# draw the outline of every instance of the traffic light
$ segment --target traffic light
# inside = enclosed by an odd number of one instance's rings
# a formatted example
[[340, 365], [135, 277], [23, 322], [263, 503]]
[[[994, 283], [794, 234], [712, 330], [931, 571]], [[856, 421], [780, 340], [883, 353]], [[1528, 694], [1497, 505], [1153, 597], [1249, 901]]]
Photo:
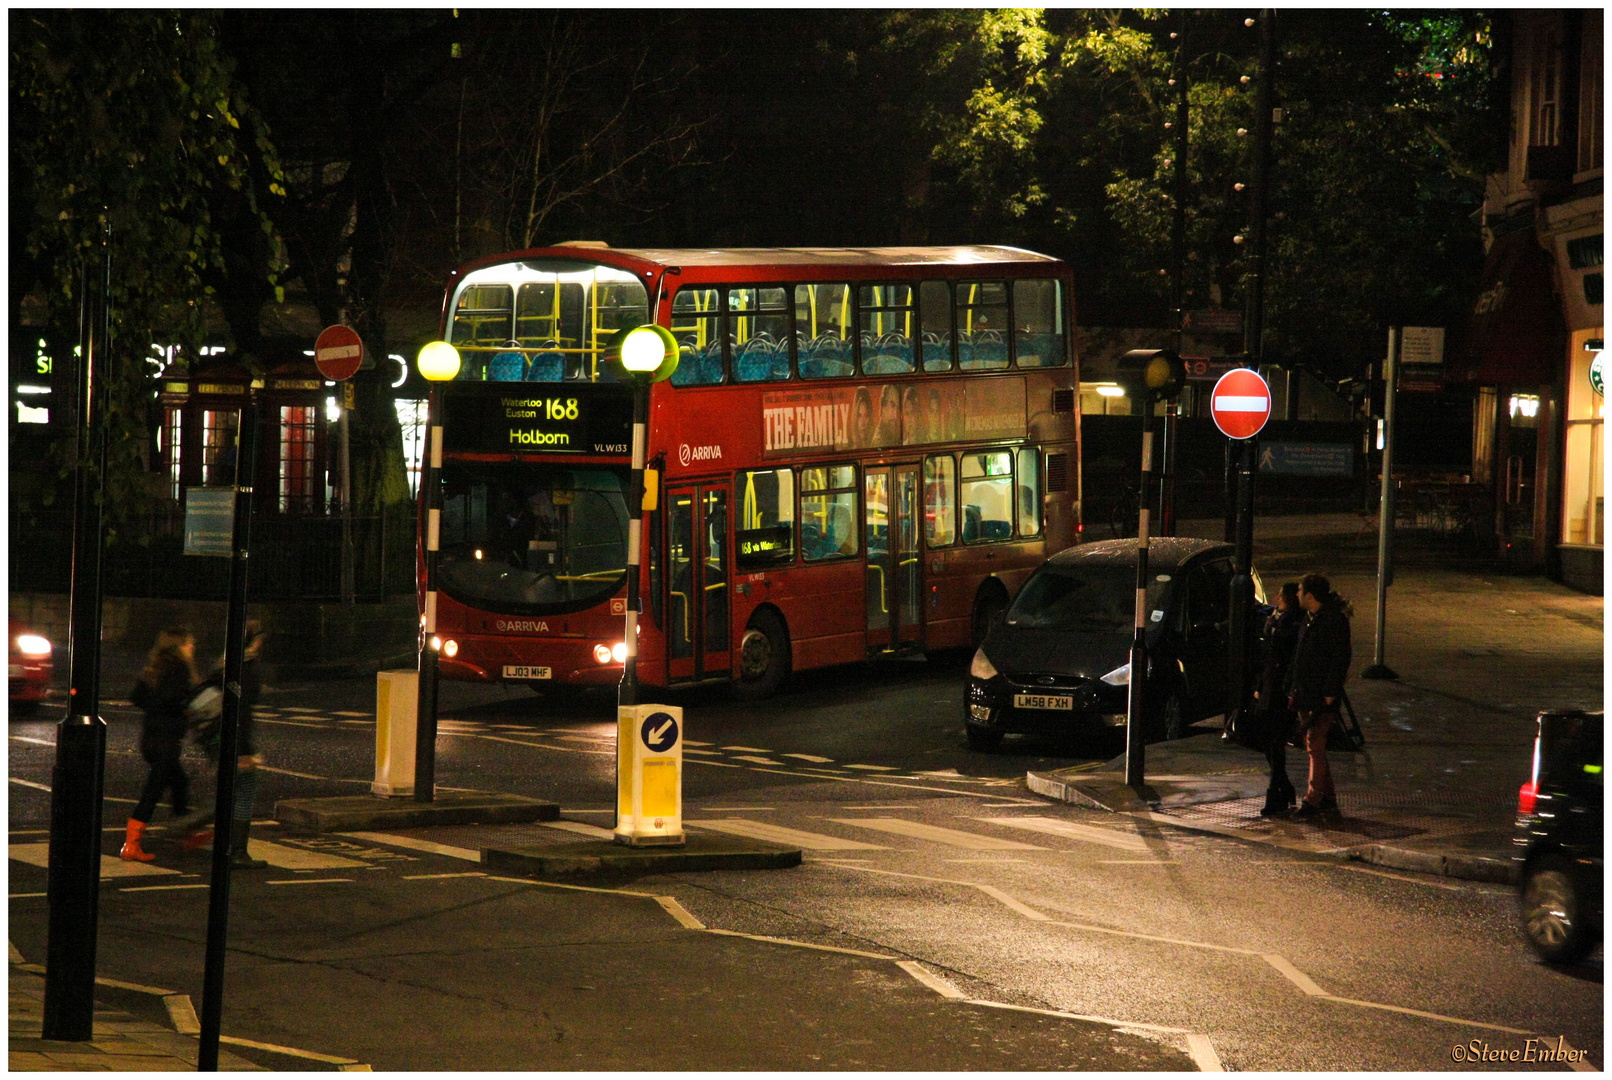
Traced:
[[1133, 349], [1124, 354], [1118, 362], [1118, 380], [1132, 396], [1139, 400], [1158, 401], [1171, 400], [1179, 395], [1186, 383], [1185, 365], [1174, 351], [1166, 349]]

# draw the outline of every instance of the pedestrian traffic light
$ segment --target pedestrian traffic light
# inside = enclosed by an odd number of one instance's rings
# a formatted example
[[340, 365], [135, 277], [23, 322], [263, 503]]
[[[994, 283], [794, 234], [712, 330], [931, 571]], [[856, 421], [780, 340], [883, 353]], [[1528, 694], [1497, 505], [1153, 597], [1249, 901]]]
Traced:
[[1186, 383], [1186, 372], [1183, 363], [1174, 351], [1166, 349], [1133, 349], [1124, 354], [1118, 362], [1118, 381], [1127, 388], [1127, 392], [1139, 400], [1159, 401], [1172, 399], [1179, 395]]

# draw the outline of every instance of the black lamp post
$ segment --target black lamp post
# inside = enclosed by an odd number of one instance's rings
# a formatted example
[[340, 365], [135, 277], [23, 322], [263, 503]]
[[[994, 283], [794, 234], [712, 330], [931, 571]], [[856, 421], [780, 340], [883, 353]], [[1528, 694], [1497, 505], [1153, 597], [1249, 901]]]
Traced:
[[437, 581], [440, 542], [442, 438], [441, 396], [436, 383], [451, 380], [459, 373], [461, 361], [457, 349], [444, 341], [432, 341], [421, 349], [416, 365], [430, 384], [426, 444], [422, 461], [421, 482], [425, 576], [424, 615], [419, 647], [414, 792], [415, 802], [434, 802], [435, 743], [437, 727], [439, 640], [436, 635]]

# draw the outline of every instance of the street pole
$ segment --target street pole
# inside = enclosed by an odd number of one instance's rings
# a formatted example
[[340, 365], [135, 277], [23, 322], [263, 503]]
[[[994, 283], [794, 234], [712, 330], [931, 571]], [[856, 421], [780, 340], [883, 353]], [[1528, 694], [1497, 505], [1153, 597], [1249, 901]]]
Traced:
[[1125, 784], [1139, 790], [1144, 783], [1145, 763], [1145, 693], [1148, 669], [1146, 634], [1149, 526], [1152, 467], [1151, 395], [1144, 392], [1139, 396], [1143, 405], [1136, 586], [1133, 639], [1130, 652], [1127, 705]]
[[1380, 680], [1398, 679], [1398, 674], [1385, 663], [1387, 590], [1392, 578], [1392, 548], [1395, 507], [1395, 495], [1392, 468], [1397, 371], [1402, 340], [1397, 327], [1389, 329], [1388, 351], [1384, 366], [1384, 436], [1381, 454], [1381, 484], [1379, 508], [1379, 524], [1374, 663], [1361, 672], [1361, 678]]
[[[338, 421], [339, 449], [341, 537], [341, 586], [343, 603], [350, 606], [355, 603], [355, 561], [352, 534], [351, 461], [350, 448], [350, 415], [354, 400], [353, 386], [350, 379], [340, 383], [341, 410]], [[384, 564], [381, 572], [384, 580]]]
[[248, 398], [238, 425], [232, 542], [232, 559], [227, 611], [223, 698], [217, 778], [198, 1064], [198, 1071], [217, 1071], [223, 995], [231, 873], [231, 854], [237, 769], [242, 667], [244, 659], [246, 608], [250, 546], [251, 509], [259, 416], [256, 400]]
[[417, 710], [414, 798], [416, 802], [434, 802], [435, 742], [436, 737], [439, 673], [438, 644], [435, 640], [437, 616], [437, 580], [440, 535], [441, 499], [439, 475], [442, 463], [442, 425], [440, 392], [433, 382], [428, 398], [427, 455], [422, 467], [421, 494], [425, 520], [425, 608], [418, 663]]
[[[647, 452], [647, 424], [650, 375], [629, 373], [633, 387], [632, 457], [628, 499], [629, 525], [626, 574], [627, 582], [623, 671], [618, 690], [618, 718], [622, 709], [631, 709], [640, 704], [637, 671], [637, 617], [640, 604], [640, 573], [642, 545], [642, 512], [645, 490], [644, 478]], [[623, 754], [617, 753], [617, 792], [621, 792], [624, 779], [622, 775]], [[620, 800], [618, 796], [612, 829], [620, 825]]]
[[47, 886], [48, 910], [43, 1037], [54, 1041], [86, 1041], [92, 1038], [107, 728], [98, 711], [102, 597], [102, 509], [107, 442], [102, 411], [107, 404], [110, 331], [111, 228], [103, 225], [101, 263], [98, 275], [86, 264], [80, 272], [80, 347], [72, 573], [70, 607], [70, 699], [65, 717], [58, 724], [54, 767]]
[[[1187, 78], [1182, 58], [1185, 47], [1187, 12], [1181, 10], [1171, 83], [1176, 91], [1172, 226], [1171, 231], [1171, 277], [1172, 351], [1178, 358], [1183, 352], [1184, 320], [1184, 266], [1186, 250], [1186, 206], [1188, 191], [1189, 106]], [[1177, 428], [1180, 393], [1166, 401], [1163, 434], [1162, 465], [1159, 489], [1159, 536], [1175, 536], [1175, 495], [1176, 459], [1179, 449]]]

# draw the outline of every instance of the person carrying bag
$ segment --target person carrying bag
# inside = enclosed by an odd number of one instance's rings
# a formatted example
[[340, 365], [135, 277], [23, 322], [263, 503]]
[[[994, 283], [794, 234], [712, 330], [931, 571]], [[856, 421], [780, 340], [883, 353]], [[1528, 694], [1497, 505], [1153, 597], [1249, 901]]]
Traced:
[[1327, 756], [1327, 739], [1330, 729], [1339, 723], [1344, 686], [1353, 657], [1349, 621], [1353, 610], [1345, 599], [1332, 591], [1329, 581], [1321, 574], [1308, 574], [1299, 582], [1299, 600], [1308, 617], [1297, 642], [1289, 678], [1289, 707], [1296, 713], [1309, 759], [1308, 785], [1303, 801], [1292, 815], [1294, 820], [1337, 821], [1341, 816]]

